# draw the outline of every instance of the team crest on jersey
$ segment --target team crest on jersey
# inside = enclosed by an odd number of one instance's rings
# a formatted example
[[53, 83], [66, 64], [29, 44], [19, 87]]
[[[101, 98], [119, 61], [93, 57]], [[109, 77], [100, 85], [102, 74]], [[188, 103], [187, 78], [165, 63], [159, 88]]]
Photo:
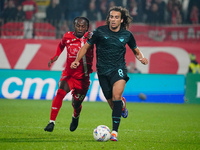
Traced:
[[125, 38], [121, 37], [118, 39], [122, 42], [125, 40], [123, 39]]
[[73, 41], [77, 40], [75, 39], [75, 38], [71, 40]]
[[73, 49], [69, 49], [71, 50], [71, 54], [76, 55], [77, 55], [77, 54], [79, 50], [78, 48], [71, 48]]

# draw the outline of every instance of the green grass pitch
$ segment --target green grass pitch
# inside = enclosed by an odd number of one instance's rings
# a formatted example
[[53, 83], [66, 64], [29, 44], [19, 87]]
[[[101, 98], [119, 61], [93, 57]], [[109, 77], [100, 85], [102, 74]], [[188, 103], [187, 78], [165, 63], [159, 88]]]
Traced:
[[101, 124], [107, 125], [110, 129], [112, 128], [111, 115], [111, 110], [107, 103], [99, 102], [84, 102], [82, 111], [79, 122], [79, 125], [76, 131], [72, 132], [69, 131], [69, 127], [71, 120], [73, 110], [70, 102], [65, 100], [57, 118], [55, 127], [53, 133], [45, 132], [44, 128], [47, 124], [49, 120], [51, 104], [52, 101], [40, 100], [14, 100], [0, 99], [0, 149], [3, 150], [85, 150], [96, 150], [100, 149], [107, 150], [181, 150], [200, 150], [200, 105], [184, 104], [165, 104], [143, 103], [127, 103], [127, 107], [129, 111], [129, 116], [125, 119], [122, 117], [118, 134], [118, 142], [106, 141], [108, 142], [98, 142], [93, 139], [93, 131], [95, 127]]

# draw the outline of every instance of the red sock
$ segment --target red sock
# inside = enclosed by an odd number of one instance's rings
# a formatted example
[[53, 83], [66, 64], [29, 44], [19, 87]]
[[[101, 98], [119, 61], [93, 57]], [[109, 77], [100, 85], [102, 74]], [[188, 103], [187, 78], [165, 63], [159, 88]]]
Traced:
[[66, 93], [66, 91], [62, 89], [58, 89], [57, 93], [52, 102], [51, 112], [50, 116], [50, 120], [54, 120], [55, 121], [59, 111], [62, 105], [63, 99], [65, 97]]
[[[75, 117], [75, 118], [79, 116], [82, 109], [82, 105], [79, 105], [81, 106], [77, 109], [76, 109], [73, 107], [74, 108], [73, 117]], [[72, 104], [72, 106], [73, 106], [73, 105]]]

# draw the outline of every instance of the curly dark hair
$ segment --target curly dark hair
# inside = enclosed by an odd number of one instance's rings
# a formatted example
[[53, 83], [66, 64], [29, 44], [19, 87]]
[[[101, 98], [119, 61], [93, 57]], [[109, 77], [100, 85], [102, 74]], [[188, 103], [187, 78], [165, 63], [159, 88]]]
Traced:
[[89, 19], [85, 17], [79, 17], [81, 16], [74, 18], [73, 23], [75, 25], [76, 20], [80, 19], [85, 20], [87, 24], [87, 28], [89, 29]]
[[106, 20], [106, 24], [109, 25], [109, 19], [111, 10], [112, 11], [117, 11], [121, 13], [121, 19], [123, 19], [123, 22], [121, 24], [121, 28], [124, 29], [128, 29], [130, 24], [132, 21], [132, 17], [130, 15], [128, 10], [127, 9], [120, 6], [113, 6], [115, 7], [111, 7], [108, 12], [108, 14]]

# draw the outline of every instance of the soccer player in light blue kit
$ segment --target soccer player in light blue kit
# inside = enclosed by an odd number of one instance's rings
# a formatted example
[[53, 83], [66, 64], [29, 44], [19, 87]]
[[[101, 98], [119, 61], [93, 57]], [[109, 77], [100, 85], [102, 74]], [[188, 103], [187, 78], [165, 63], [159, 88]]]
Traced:
[[87, 51], [92, 45], [96, 44], [97, 68], [97, 72], [101, 88], [112, 110], [112, 123], [113, 125], [112, 130], [111, 141], [117, 141], [117, 137], [119, 125], [121, 120], [121, 116], [126, 118], [128, 114], [128, 110], [126, 108], [125, 104], [125, 100], [122, 96], [126, 83], [129, 79], [127, 72], [125, 58], [126, 49], [125, 45], [127, 44], [132, 50], [138, 60], [144, 65], [148, 64], [148, 60], [144, 57], [142, 53], [137, 46], [135, 39], [132, 33], [128, 29], [130, 23], [131, 23], [132, 19], [129, 14], [128, 10], [124, 8], [115, 6], [110, 9], [106, 21], [107, 25], [98, 27], [93, 33], [92, 37], [85, 44], [79, 51], [77, 55], [76, 60], [71, 64], [71, 68], [77, 68], [80, 64], [79, 62], [84, 55]]

